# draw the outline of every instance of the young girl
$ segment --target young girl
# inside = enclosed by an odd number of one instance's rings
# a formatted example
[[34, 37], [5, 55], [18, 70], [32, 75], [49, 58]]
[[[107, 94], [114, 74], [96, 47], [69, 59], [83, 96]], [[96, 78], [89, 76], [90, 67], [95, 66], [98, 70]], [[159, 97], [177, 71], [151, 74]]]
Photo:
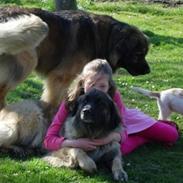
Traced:
[[[112, 70], [109, 64], [104, 60], [100, 59], [96, 59], [86, 64], [81, 73], [76, 79], [73, 85], [68, 92], [66, 99], [61, 104], [58, 111], [55, 116], [48, 130], [44, 140], [44, 145], [46, 149], [51, 150], [57, 150], [63, 147], [70, 147], [81, 148], [86, 151], [94, 150], [98, 146], [110, 143], [112, 141], [119, 141], [121, 144], [121, 150], [123, 154], [127, 154], [131, 152], [140, 146], [148, 142], [154, 141], [163, 143], [168, 144], [174, 144], [178, 138], [178, 132], [175, 126], [172, 125], [165, 121], [158, 121], [146, 115], [140, 111], [136, 109], [130, 109], [126, 108], [122, 100], [119, 92], [116, 88], [115, 84], [112, 78]], [[72, 140], [66, 139], [62, 136], [59, 136], [59, 132], [63, 125], [63, 124], [67, 117], [70, 110], [77, 99], [77, 97], [92, 89], [93, 87], [109, 94], [118, 107], [122, 120], [121, 120], [126, 130], [120, 133], [114, 132], [110, 134], [106, 137], [101, 139], [95, 139], [93, 140], [85, 138], [76, 139]]]

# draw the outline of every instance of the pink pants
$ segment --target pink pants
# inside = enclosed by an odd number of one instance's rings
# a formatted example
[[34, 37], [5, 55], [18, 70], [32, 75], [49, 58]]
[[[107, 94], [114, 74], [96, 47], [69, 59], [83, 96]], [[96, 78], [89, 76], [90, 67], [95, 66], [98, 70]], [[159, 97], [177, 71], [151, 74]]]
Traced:
[[126, 155], [130, 153], [140, 146], [146, 143], [153, 141], [158, 141], [156, 142], [164, 143], [168, 145], [170, 144], [174, 144], [177, 140], [179, 136], [178, 131], [175, 126], [168, 124], [165, 122], [159, 121], [152, 126], [140, 132], [133, 134], [128, 135], [127, 139], [123, 142], [121, 146], [121, 150], [124, 155]]

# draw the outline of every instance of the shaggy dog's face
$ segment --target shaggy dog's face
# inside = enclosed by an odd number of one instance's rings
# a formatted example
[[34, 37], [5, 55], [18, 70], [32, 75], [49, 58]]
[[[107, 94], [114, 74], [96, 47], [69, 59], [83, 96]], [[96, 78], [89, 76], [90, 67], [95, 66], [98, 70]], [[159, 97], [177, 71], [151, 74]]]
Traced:
[[75, 115], [76, 115], [76, 121], [82, 125], [86, 126], [91, 129], [100, 130], [107, 132], [112, 130], [118, 126], [121, 120], [121, 119], [118, 113], [117, 109], [112, 100], [107, 94], [101, 91], [94, 89], [92, 89], [84, 95], [78, 98], [76, 109], [77, 108]]
[[114, 71], [118, 68], [121, 67], [126, 69], [133, 76], [146, 74], [150, 72], [150, 69], [145, 57], [148, 51], [149, 43], [147, 36], [140, 31], [136, 28], [132, 26], [133, 27], [127, 27], [125, 28], [124, 26], [116, 25], [113, 29], [111, 36], [110, 49], [111, 54], [110, 55], [109, 59], [114, 61], [112, 62], [111, 60], [111, 65]]

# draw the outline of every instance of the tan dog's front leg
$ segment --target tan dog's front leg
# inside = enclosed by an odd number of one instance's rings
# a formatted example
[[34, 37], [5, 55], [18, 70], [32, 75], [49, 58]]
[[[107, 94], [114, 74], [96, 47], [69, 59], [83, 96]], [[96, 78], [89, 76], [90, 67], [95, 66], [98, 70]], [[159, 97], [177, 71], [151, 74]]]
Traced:
[[18, 83], [19, 83], [26, 79], [26, 78], [32, 71], [36, 66], [37, 64], [37, 55], [35, 51], [36, 50], [28, 50], [24, 51], [15, 55], [4, 54], [0, 55], [0, 109], [4, 108], [5, 98], [8, 92], [16, 87]]
[[[47, 77], [44, 83], [44, 90], [41, 97], [41, 100], [47, 103], [47, 104], [51, 105], [52, 108], [57, 108], [57, 107], [60, 103], [60, 102], [63, 98], [66, 93], [69, 86], [72, 80], [65, 80], [65, 76], [64, 75], [59, 73], [59, 75], [56, 71], [51, 73], [47, 76]], [[62, 72], [61, 70], [60, 72]]]

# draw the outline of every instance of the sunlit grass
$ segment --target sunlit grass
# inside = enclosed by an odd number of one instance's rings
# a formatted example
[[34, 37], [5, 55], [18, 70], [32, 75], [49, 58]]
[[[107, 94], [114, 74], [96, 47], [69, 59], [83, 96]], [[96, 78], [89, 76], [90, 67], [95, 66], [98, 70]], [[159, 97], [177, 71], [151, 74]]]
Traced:
[[[131, 86], [140, 86], [152, 90], [161, 90], [173, 87], [182, 87], [183, 80], [183, 7], [176, 8], [164, 7], [162, 5], [142, 3], [136, 3], [131, 1], [114, 3], [93, 3], [88, 0], [78, 0], [79, 6], [87, 11], [91, 11], [100, 14], [108, 14], [119, 20], [132, 24], [138, 27], [150, 38], [151, 42], [150, 50], [147, 56], [147, 59], [151, 68], [151, 73], [143, 76], [133, 77], [126, 72], [125, 70], [121, 69], [115, 74], [114, 78], [121, 93], [126, 106], [140, 109], [155, 118], [158, 116], [158, 111], [156, 101], [136, 93], [131, 90]], [[128, 156], [124, 157], [125, 163], [125, 168], [129, 175], [129, 183], [182, 183], [183, 159], [183, 139], [182, 137], [174, 147], [168, 149], [158, 144], [149, 144], [142, 147]], [[16, 160], [11, 158], [6, 155], [1, 155], [0, 160], [0, 182], [7, 183], [23, 183], [27, 182], [30, 183], [34, 182], [39, 183], [62, 183], [66, 183], [70, 182], [75, 183], [113, 183], [110, 173], [104, 170], [100, 170], [94, 175], [89, 175], [78, 169], [74, 170], [63, 168], [51, 168], [36, 157], [30, 158], [25, 161]], [[24, 99], [30, 98], [39, 99], [42, 92], [42, 79], [33, 73], [27, 80], [20, 85], [8, 95], [7, 100], [9, 103]], [[54, 9], [53, 0], [38, 1], [34, 0], [1, 0], [0, 3], [17, 3], [18, 5], [40, 7], [50, 10]], [[183, 131], [183, 116], [174, 113], [171, 117], [180, 127]]]

